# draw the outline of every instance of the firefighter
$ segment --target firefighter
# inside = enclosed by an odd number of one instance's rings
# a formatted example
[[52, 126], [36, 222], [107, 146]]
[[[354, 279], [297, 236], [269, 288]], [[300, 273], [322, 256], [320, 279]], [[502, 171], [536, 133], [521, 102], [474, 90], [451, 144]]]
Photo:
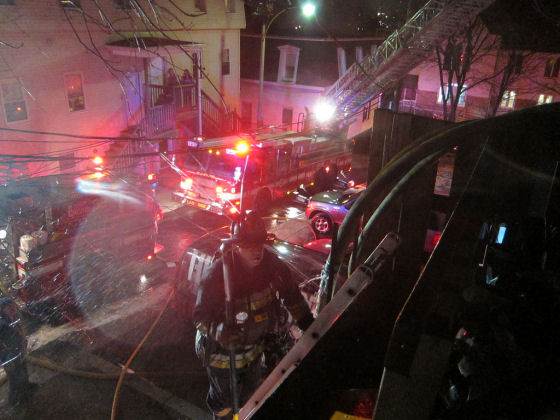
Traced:
[[24, 333], [21, 324], [21, 318], [18, 306], [12, 299], [5, 297], [0, 297], [0, 361], [6, 373], [9, 383], [9, 392], [8, 405], [15, 406], [26, 401], [37, 385], [29, 382], [26, 362], [27, 338]]
[[231, 275], [231, 299], [234, 317], [234, 325], [228, 324], [225, 317], [224, 256], [217, 258], [204, 275], [197, 297], [193, 317], [197, 330], [196, 351], [207, 371], [210, 387], [207, 396], [207, 405], [217, 419], [227, 419], [232, 417], [233, 398], [230, 388], [230, 369], [229, 354], [235, 353], [235, 375], [237, 379], [238, 398], [239, 407], [245, 403], [261, 381], [261, 366], [270, 335], [275, 332], [281, 309], [277, 294], [300, 328], [304, 330], [312, 323], [313, 317], [295, 282], [291, 278], [289, 269], [278, 257], [264, 246], [267, 234], [263, 220], [254, 213], [241, 214], [231, 225], [232, 260]]

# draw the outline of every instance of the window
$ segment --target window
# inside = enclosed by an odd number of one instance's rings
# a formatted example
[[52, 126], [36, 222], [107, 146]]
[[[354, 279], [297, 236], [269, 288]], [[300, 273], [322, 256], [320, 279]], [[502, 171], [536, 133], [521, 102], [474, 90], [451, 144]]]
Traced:
[[416, 96], [417, 90], [413, 88], [403, 88], [401, 94], [401, 99], [403, 100], [414, 101], [416, 100]]
[[131, 9], [132, 7], [130, 1], [131, 0], [115, 0], [115, 4], [116, 8], [122, 10]]
[[290, 108], [283, 108], [282, 113], [282, 127], [286, 129], [287, 130], [291, 130], [293, 114], [293, 110]]
[[560, 68], [560, 58], [556, 59], [552, 58], [547, 61], [545, 69], [544, 77], [556, 78], [558, 76]]
[[297, 78], [297, 69], [300, 49], [296, 47], [286, 45], [278, 47], [280, 51], [280, 57], [279, 64], [278, 75], [277, 82], [284, 82], [295, 83]]
[[553, 99], [553, 96], [551, 95], [540, 94], [538, 98], [537, 104], [539, 105], [552, 103]]
[[505, 91], [502, 97], [501, 104], [500, 102], [500, 107], [505, 108], [512, 109], [514, 108], [516, 93], [513, 91]]
[[357, 63], [361, 63], [363, 60], [363, 48], [360, 46], [356, 46], [355, 49], [355, 59]]
[[6, 120], [8, 123], [25, 120], [28, 118], [26, 108], [26, 104], [23, 95], [20, 82], [14, 81], [12, 82], [3, 82], [1, 86], [2, 98]]
[[202, 12], [206, 12], [207, 10], [206, 4], [206, 0], [195, 0], [194, 2], [194, 6], [196, 10], [197, 9]]
[[0, 6], [6, 6], [15, 5], [15, 4], [14, 0], [0, 0]]
[[[459, 98], [458, 105], [459, 106], [465, 106], [465, 102], [466, 90], [467, 86], [463, 85], [462, 91]], [[438, 94], [437, 103], [443, 103], [443, 99], [442, 95], [441, 86], [438, 90]], [[453, 94], [456, 95], [457, 88], [457, 84], [453, 83], [452, 85], [453, 89]], [[448, 86], [449, 85], [445, 86], [445, 94], [449, 101], [450, 97], [448, 95]]]
[[61, 7], [66, 8], [81, 8], [80, 0], [59, 0], [59, 3]]
[[65, 76], [65, 83], [68, 101], [69, 111], [72, 112], [79, 111], [85, 109], [85, 105], [83, 88], [82, 83], [82, 78], [80, 74], [69, 74]]
[[297, 57], [296, 54], [290, 53], [286, 55], [286, 64], [285, 69], [284, 80], [291, 81], [293, 81], [295, 77], [295, 69]]
[[222, 50], [222, 75], [229, 75], [230, 73], [230, 49], [228, 48]]
[[364, 121], [369, 120], [371, 109], [371, 101], [369, 101], [364, 107], [362, 111], [362, 121]]
[[235, 13], [235, 0], [224, 0], [225, 2], [225, 9], [226, 13]]

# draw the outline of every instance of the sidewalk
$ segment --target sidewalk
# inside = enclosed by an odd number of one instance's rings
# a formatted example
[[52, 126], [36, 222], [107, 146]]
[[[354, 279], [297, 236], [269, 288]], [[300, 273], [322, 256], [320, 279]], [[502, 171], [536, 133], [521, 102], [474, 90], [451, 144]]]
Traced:
[[[109, 304], [85, 319], [79, 319], [58, 327], [43, 326], [29, 336], [28, 370], [31, 382], [38, 384], [38, 388], [28, 403], [15, 409], [7, 406], [8, 388], [7, 381], [0, 386], [0, 419], [29, 420], [53, 419], [62, 420], [87, 419], [109, 419], [118, 376], [122, 370], [120, 366], [113, 364], [94, 353], [107, 344], [107, 337], [117, 337], [128, 323], [127, 331], [134, 335], [132, 342], [138, 343], [145, 333], [145, 329], [136, 327], [139, 317], [152, 313], [146, 318], [150, 321], [163, 306], [170, 292], [170, 286], [165, 284], [155, 288], [151, 292]], [[120, 390], [117, 419], [145, 420], [154, 419], [182, 419], [205, 420], [210, 418], [207, 411], [188, 402], [155, 385], [150, 381], [138, 375], [127, 374]], [[52, 363], [53, 369], [45, 368]], [[102, 331], [102, 337], [95, 332]]]

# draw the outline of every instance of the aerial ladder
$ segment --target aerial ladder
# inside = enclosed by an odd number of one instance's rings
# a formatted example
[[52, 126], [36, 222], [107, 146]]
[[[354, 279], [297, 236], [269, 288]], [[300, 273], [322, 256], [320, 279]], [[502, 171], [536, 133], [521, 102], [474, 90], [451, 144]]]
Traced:
[[357, 110], [371, 99], [396, 83], [434, 51], [434, 48], [447, 38], [457, 32], [469, 19], [483, 11], [492, 4], [494, 0], [430, 0], [408, 21], [399, 29], [394, 32], [373, 52], [360, 63], [354, 62], [342, 76], [325, 92], [324, 96], [336, 106], [338, 118], [343, 119], [353, 115]]

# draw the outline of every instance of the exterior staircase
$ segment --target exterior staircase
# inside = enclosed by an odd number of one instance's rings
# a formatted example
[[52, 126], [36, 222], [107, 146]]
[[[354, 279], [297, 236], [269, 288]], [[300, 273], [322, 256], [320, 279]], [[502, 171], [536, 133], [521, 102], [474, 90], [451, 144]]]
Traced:
[[154, 85], [145, 85], [146, 93], [144, 115], [136, 125], [131, 125], [121, 132], [120, 136], [124, 140], [113, 142], [105, 154], [107, 166], [114, 172], [125, 173], [133, 171], [145, 156], [141, 155], [152, 152], [159, 140], [176, 137], [183, 138], [195, 137], [199, 135], [209, 138], [224, 136], [237, 132], [241, 126], [241, 120], [236, 113], [225, 109], [216, 103], [204, 92], [200, 90], [200, 101], [197, 94], [198, 90], [196, 83], [189, 83], [172, 86]]

